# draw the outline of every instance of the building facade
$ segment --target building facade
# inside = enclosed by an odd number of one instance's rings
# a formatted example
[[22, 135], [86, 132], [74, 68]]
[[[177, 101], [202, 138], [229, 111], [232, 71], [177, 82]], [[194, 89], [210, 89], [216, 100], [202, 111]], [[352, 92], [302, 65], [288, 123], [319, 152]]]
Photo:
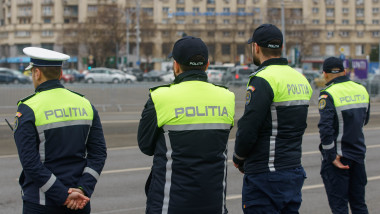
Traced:
[[[318, 69], [324, 58], [328, 56], [338, 56], [354, 59], [365, 59], [370, 54], [371, 50], [379, 46], [380, 38], [380, 0], [374, 0], [193, 0], [13, 0], [0, 0], [0, 64], [14, 67], [27, 61], [23, 56], [22, 49], [27, 46], [37, 46], [64, 52], [72, 55], [71, 64], [80, 69], [86, 68], [90, 52], [85, 44], [68, 43], [64, 42], [68, 35], [66, 29], [76, 29], [81, 23], [85, 23], [89, 17], [96, 17], [100, 4], [117, 4], [119, 10], [123, 12], [123, 17], [114, 25], [122, 25], [125, 35], [116, 45], [115, 54], [119, 59], [114, 66], [135, 66], [144, 64], [152, 64], [156, 69], [160, 69], [160, 63], [166, 61], [175, 41], [186, 34], [202, 38], [208, 46], [212, 63], [251, 63], [251, 47], [247, 45], [247, 41], [256, 27], [263, 23], [272, 23], [282, 29], [282, 19], [284, 21], [286, 54], [291, 64], [297, 65], [306, 64], [308, 68]], [[284, 20], [281, 16], [282, 7], [284, 12]]]

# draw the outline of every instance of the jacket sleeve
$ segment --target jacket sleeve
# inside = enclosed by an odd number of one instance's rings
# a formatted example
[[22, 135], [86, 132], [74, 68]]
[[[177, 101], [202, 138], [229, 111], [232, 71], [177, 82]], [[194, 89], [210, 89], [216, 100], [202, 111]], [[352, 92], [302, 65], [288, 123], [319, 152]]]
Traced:
[[368, 108], [366, 114], [366, 118], [364, 124], [365, 125], [367, 125], [369, 121], [370, 115], [370, 101], [368, 104]]
[[46, 196], [53, 200], [58, 205], [63, 205], [66, 200], [68, 196], [68, 188], [48, 169], [44, 165], [41, 161], [39, 150], [39, 137], [35, 125], [35, 119], [34, 114], [31, 108], [24, 104], [20, 104], [17, 111], [18, 111], [17, 115], [15, 119], [14, 134], [14, 138], [17, 148], [24, 175], [33, 181], [34, 184], [44, 192], [46, 193]]
[[321, 143], [319, 148], [321, 152], [323, 157], [326, 161], [331, 162], [335, 160], [337, 154], [336, 150], [336, 146], [334, 140], [338, 133], [335, 133], [337, 130], [335, 123], [333, 123], [337, 121], [337, 116], [333, 100], [331, 96], [326, 92], [320, 92], [319, 105], [320, 120], [318, 126], [320, 134]]
[[107, 155], [106, 143], [104, 138], [102, 126], [98, 113], [94, 106], [92, 106], [94, 114], [92, 125], [90, 129], [86, 145], [87, 153], [87, 164], [79, 181], [78, 186], [82, 188], [87, 196], [91, 197], [98, 179], [103, 169]]
[[145, 154], [151, 156], [153, 155], [155, 150], [156, 144], [156, 139], [160, 132], [160, 130], [158, 127], [157, 120], [157, 116], [153, 101], [152, 100], [150, 96], [147, 102], [144, 107], [139, 124], [137, 136], [137, 139], [140, 150]]
[[250, 82], [249, 86], [247, 89], [245, 110], [243, 116], [239, 119], [238, 124], [238, 129], [236, 135], [234, 157], [233, 156], [235, 164], [239, 160], [240, 162], [245, 160], [248, 156], [252, 148], [256, 142], [261, 128], [264, 122], [267, 117], [270, 110], [270, 106], [272, 102], [274, 96], [272, 88], [266, 80], [260, 77], [253, 77]]

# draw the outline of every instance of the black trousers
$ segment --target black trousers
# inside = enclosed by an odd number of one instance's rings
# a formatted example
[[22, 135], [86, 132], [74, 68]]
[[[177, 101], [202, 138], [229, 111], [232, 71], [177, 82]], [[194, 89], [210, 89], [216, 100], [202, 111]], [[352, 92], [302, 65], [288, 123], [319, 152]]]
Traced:
[[364, 164], [361, 164], [343, 157], [342, 156], [341, 161], [344, 165], [349, 165], [350, 169], [346, 170], [335, 167], [332, 163], [328, 163], [323, 159], [321, 169], [321, 174], [325, 187], [328, 198], [329, 204], [333, 214], [349, 214], [348, 205], [349, 203], [351, 210], [352, 214], [367, 214], [368, 212], [367, 207], [365, 201], [365, 187], [367, 183], [367, 178]]
[[47, 206], [31, 203], [32, 202], [23, 201], [23, 214], [90, 214], [91, 211], [90, 202], [81, 210], [73, 210], [69, 209], [64, 206]]

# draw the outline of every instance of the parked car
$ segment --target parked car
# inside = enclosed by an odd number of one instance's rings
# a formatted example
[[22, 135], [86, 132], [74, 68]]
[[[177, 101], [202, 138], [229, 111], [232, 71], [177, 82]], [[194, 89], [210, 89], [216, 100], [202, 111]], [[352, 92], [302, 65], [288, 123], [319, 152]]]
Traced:
[[80, 82], [85, 80], [84, 79], [85, 75], [79, 72], [78, 70], [74, 69], [63, 69], [63, 73], [66, 74], [71, 74], [73, 75], [76, 82]]
[[61, 83], [73, 83], [75, 80], [75, 78], [73, 74], [68, 72], [64, 70], [62, 72]]
[[253, 67], [243, 66], [235, 66], [237, 67], [232, 67], [228, 69], [224, 76], [223, 75], [222, 82], [225, 84], [242, 85], [246, 85], [248, 83], [249, 77], [254, 71], [254, 69]]
[[23, 83], [21, 84], [31, 83], [32, 81], [31, 77], [29, 76], [24, 75], [20, 72], [19, 71], [7, 68], [0, 68], [0, 83], [12, 83], [16, 84]]
[[215, 70], [210, 69], [206, 70], [206, 73], [208, 77], [208, 81], [212, 83], [220, 83], [222, 82], [223, 72], [224, 71], [219, 70]]
[[310, 84], [311, 83], [315, 80], [314, 79], [320, 76], [320, 73], [319, 72], [310, 70], [311, 71], [304, 71], [303, 74]]
[[88, 83], [121, 83], [125, 81], [125, 77], [124, 75], [117, 72], [112, 71], [112, 69], [99, 67], [100, 68], [94, 68], [90, 70], [88, 70], [88, 72], [85, 77], [85, 82]]
[[143, 74], [144, 81], [162, 81], [162, 80], [161, 76], [165, 74], [165, 72], [157, 70], [152, 70], [148, 72]]
[[165, 74], [160, 77], [163, 82], [173, 82], [175, 78], [173, 71], [174, 70], [171, 70], [169, 71]]
[[120, 73], [118, 74], [124, 75], [125, 79], [125, 81], [123, 82], [130, 83], [135, 82], [137, 79], [134, 75], [126, 73], [120, 70], [113, 69], [112, 71], [116, 73]]
[[376, 74], [369, 76], [366, 87], [369, 94], [373, 96], [379, 94], [380, 82], [380, 74]]
[[134, 75], [135, 76], [137, 81], [142, 81], [144, 80], [143, 76], [143, 72], [142, 70], [138, 68], [133, 68], [129, 67], [125, 69], [122, 71], [128, 74]]

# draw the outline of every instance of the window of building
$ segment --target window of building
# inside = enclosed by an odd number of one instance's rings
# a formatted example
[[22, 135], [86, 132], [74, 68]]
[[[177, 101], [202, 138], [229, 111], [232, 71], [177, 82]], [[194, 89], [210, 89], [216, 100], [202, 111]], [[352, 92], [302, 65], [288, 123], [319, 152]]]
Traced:
[[315, 7], [312, 8], [312, 13], [316, 13], [315, 14], [319, 13], [319, 8]]
[[223, 37], [230, 37], [231, 35], [232, 34], [228, 31], [224, 31], [223, 33]]
[[30, 16], [32, 15], [31, 11], [31, 7], [30, 6], [26, 6], [24, 7], [20, 7], [18, 8], [19, 12], [18, 10], [18, 15], [21, 16], [25, 17], [26, 16]]
[[185, 0], [177, 0], [177, 4], [184, 4], [185, 2]]
[[334, 5], [335, 3], [335, 1], [333, 0], [326, 0], [326, 4], [329, 5]]
[[207, 4], [215, 4], [215, 0], [207, 0]]
[[237, 4], [245, 4], [246, 2], [246, 0], [237, 0]]
[[319, 38], [320, 32], [318, 31], [313, 31], [312, 34], [313, 37], [318, 38]]
[[52, 14], [52, 7], [50, 6], [43, 6], [42, 9], [42, 15], [47, 16], [51, 16]]
[[364, 0], [356, 0], [356, 5], [363, 5], [364, 4]]
[[244, 55], [245, 54], [245, 50], [246, 46], [245, 44], [238, 44], [237, 47], [237, 55]]
[[23, 49], [27, 47], [28, 47], [32, 46], [29, 44], [16, 44], [17, 54], [18, 55], [26, 55], [23, 53]]
[[380, 37], [380, 31], [373, 31], [372, 33], [372, 37], [377, 37], [375, 38]]
[[314, 56], [320, 56], [321, 55], [320, 52], [320, 45], [313, 45], [312, 47], [312, 51], [311, 55]]
[[348, 14], [349, 12], [349, 8], [342, 8], [342, 13], [344, 14]]
[[191, 36], [198, 37], [202, 36], [201, 35], [201, 32], [199, 31], [192, 31], [191, 34]]
[[296, 9], [291, 9], [291, 12], [292, 16], [301, 16], [302, 14], [302, 9], [294, 8]]
[[245, 12], [245, 8], [237, 8], [237, 12], [240, 13], [244, 13]]
[[348, 37], [349, 36], [349, 32], [347, 31], [341, 31], [340, 34], [341, 37]]
[[238, 19], [237, 22], [237, 24], [245, 24], [246, 23], [245, 19]]
[[176, 11], [179, 12], [184, 12], [185, 10], [185, 8], [181, 7], [177, 7]]
[[19, 18], [19, 24], [29, 24], [31, 19], [29, 18]]
[[357, 31], [357, 37], [359, 38], [364, 37], [364, 32], [362, 31]]
[[54, 32], [51, 30], [45, 30], [41, 31], [41, 36], [44, 37], [50, 37], [54, 36]]
[[208, 37], [214, 37], [215, 36], [215, 32], [213, 31], [208, 31], [207, 34]]
[[169, 31], [162, 31], [161, 34], [163, 37], [167, 37], [171, 35], [170, 34]]
[[262, 22], [262, 20], [260, 19], [255, 19], [253, 20], [254, 24], [261, 24]]
[[215, 8], [207, 8], [206, 12], [207, 10], [207, 12], [214, 13], [215, 12]]
[[356, 20], [356, 24], [359, 25], [364, 25], [364, 20]]
[[356, 45], [355, 48], [355, 55], [358, 56], [363, 56], [365, 53], [365, 49], [364, 51], [365, 46], [362, 44], [358, 44], [360, 45]]
[[54, 50], [54, 44], [52, 43], [41, 43], [41, 48], [52, 50]]
[[380, 2], [378, 1], [380, 0], [374, 0], [371, 2], [376, 3]]
[[97, 5], [88, 5], [88, 10], [87, 8], [88, 12], [97, 12]]
[[169, 19], [162, 19], [161, 23], [164, 24], [168, 24], [169, 23]]
[[143, 12], [144, 14], [149, 16], [153, 16], [153, 8], [143, 8]]
[[223, 24], [230, 24], [230, 20], [228, 19], [224, 19], [223, 22]]
[[45, 18], [43, 19], [44, 23], [51, 23], [51, 18]]
[[318, 19], [313, 19], [312, 22], [314, 24], [319, 24], [320, 23]]
[[230, 55], [231, 49], [230, 48], [230, 44], [222, 44], [222, 55]]
[[245, 31], [238, 31], [238, 37], [245, 37]]
[[344, 55], [349, 56], [350, 54], [350, 45], [341, 45], [341, 47], [339, 49]]
[[163, 7], [162, 10], [163, 13], [169, 13], [169, 7]]
[[334, 20], [326, 20], [326, 24], [330, 25], [334, 24]]
[[15, 37], [29, 37], [30, 35], [30, 31], [16, 31], [15, 33]]
[[347, 25], [349, 24], [349, 20], [347, 19], [343, 19], [342, 22], [342, 24]]
[[326, 16], [330, 17], [334, 16], [334, 8], [327, 8], [326, 11]]
[[185, 20], [183, 19], [177, 19], [176, 22], [176, 24], [185, 24]]
[[223, 10], [224, 13], [229, 13], [230, 12], [230, 8], [226, 7], [224, 7]]
[[325, 55], [328, 56], [334, 56], [335, 54], [335, 45], [326, 45], [325, 50]]
[[378, 14], [379, 12], [379, 8], [377, 7], [373, 8], [372, 9], [372, 13], [374, 14]]
[[195, 24], [199, 24], [200, 22], [200, 20], [198, 19], [193, 19], [192, 23]]
[[334, 31], [328, 31], [327, 33], [327, 37], [328, 39], [334, 37]]
[[215, 19], [208, 19], [206, 20], [207, 24], [215, 24]]
[[364, 8], [356, 8], [356, 16], [360, 17], [364, 16]]
[[193, 12], [195, 13], [199, 13], [200, 11], [199, 7], [193, 7]]
[[378, 25], [379, 24], [379, 20], [378, 19], [374, 19], [373, 21], [372, 19], [372, 24]]

